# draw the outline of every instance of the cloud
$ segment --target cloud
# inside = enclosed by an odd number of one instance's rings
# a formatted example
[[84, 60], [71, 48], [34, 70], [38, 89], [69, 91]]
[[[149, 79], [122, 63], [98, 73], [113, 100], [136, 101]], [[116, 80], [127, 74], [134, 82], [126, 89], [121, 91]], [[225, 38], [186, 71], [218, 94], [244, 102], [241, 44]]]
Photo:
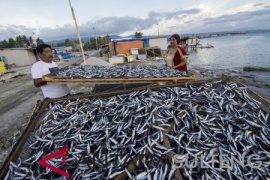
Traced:
[[33, 36], [33, 34], [35, 31], [35, 29], [24, 26], [18, 25], [5, 25], [7, 26], [0, 25], [0, 39], [6, 39], [12, 37], [14, 38], [15, 36], [22, 35]]
[[186, 29], [187, 32], [198, 33], [193, 29], [200, 29], [199, 32], [209, 32], [230, 31], [237, 31], [263, 29], [270, 29], [270, 24], [266, 23], [270, 18], [270, 8], [265, 8], [263, 4], [258, 9], [254, 8], [254, 10], [245, 10], [247, 11], [239, 10], [238, 12], [230, 13], [215, 17], [206, 17], [196, 21], [192, 22]]
[[266, 16], [270, 18], [270, 8], [266, 8], [268, 9], [262, 9], [254, 11], [240, 12], [233, 14], [225, 15], [214, 18], [206, 18], [203, 20], [205, 23], [206, 24], [216, 24], [229, 23], [233, 22], [240, 23], [243, 21], [249, 21], [255, 18], [255, 19], [259, 17]]
[[197, 14], [201, 12], [201, 9], [197, 8], [191, 8], [193, 9], [184, 10], [180, 10], [173, 12], [161, 13], [153, 12], [149, 13], [149, 16], [147, 17], [155, 17], [168, 19], [177, 18], [181, 15], [182, 16], [190, 15], [195, 14]]
[[[108, 17], [101, 17], [83, 24], [80, 24], [79, 28], [82, 36], [89, 36], [123, 34], [129, 34], [137, 31], [141, 31], [145, 34], [151, 34], [156, 33], [158, 26], [160, 31], [160, 32], [169, 34], [173, 32], [188, 33], [208, 32], [215, 31], [240, 30], [255, 29], [259, 28], [264, 29], [270, 28], [270, 24], [266, 23], [270, 18], [270, 4], [256, 3], [258, 4], [248, 4], [243, 7], [245, 8], [239, 7], [238, 11], [228, 12], [215, 18], [211, 6], [205, 5], [200, 5], [199, 8], [181, 9], [175, 11], [165, 12], [157, 12], [153, 11], [148, 13], [147, 17], [134, 17], [128, 16], [118, 17], [114, 16]], [[14, 37], [21, 34], [32, 35], [34, 31], [38, 36], [47, 41], [67, 38], [76, 37], [76, 30], [73, 24], [67, 24], [51, 28], [41, 28], [37, 29], [24, 26], [8, 25], [4, 26], [0, 26], [0, 39], [6, 39], [10, 37]]]
[[192, 23], [194, 21], [192, 20], [187, 20], [189, 21], [185, 21], [185, 23]]
[[[82, 36], [97, 35], [115, 34], [119, 34], [124, 33], [130, 31], [139, 31], [151, 28], [152, 26], [161, 22], [165, 20], [184, 18], [188, 15], [192, 15], [197, 14], [201, 12], [201, 10], [197, 8], [192, 8], [185, 10], [179, 10], [171, 12], [149, 12], [147, 18], [131, 17], [127, 16], [121, 17], [105, 17], [99, 18], [93, 21], [82, 24], [79, 28]], [[60, 26], [53, 28], [41, 28], [35, 31], [39, 31], [37, 34], [42, 38], [46, 40], [58, 39], [62, 39], [67, 37], [76, 36], [76, 32], [74, 26], [70, 24], [65, 24], [67, 25]], [[35, 30], [32, 28], [28, 28], [24, 26], [17, 27], [13, 25], [8, 25], [0, 29], [0, 39], [7, 38], [11, 36], [18, 35], [24, 32], [32, 32]], [[14, 33], [7, 33], [10, 29]], [[95, 27], [95, 30], [92, 28]]]
[[255, 7], [258, 7], [266, 5], [266, 3], [257, 3], [252, 5]]

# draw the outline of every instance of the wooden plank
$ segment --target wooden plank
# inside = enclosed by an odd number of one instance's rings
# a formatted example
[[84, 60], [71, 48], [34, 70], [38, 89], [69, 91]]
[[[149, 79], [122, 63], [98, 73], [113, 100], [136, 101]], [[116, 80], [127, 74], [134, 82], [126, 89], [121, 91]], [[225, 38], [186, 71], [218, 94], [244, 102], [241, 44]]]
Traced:
[[[138, 161], [141, 162], [140, 156], [135, 157], [131, 162], [130, 162], [126, 168], [129, 172], [132, 172], [137, 169], [140, 165], [140, 163], [138, 167], [137, 164]], [[114, 178], [112, 179], [116, 180], [120, 180], [128, 178], [128, 174], [127, 176], [126, 172], [122, 172], [122, 173], [118, 175]], [[173, 126], [169, 127], [166, 129], [165, 130], [166, 133], [169, 133], [171, 131], [172, 127]], [[147, 151], [145, 156], [149, 156], [152, 154], [147, 150]], [[179, 170], [178, 171], [177, 176], [180, 177], [182, 177]], [[153, 149], [153, 147], [157, 146], [155, 144], [149, 148]], [[183, 179], [178, 178], [181, 180]], [[161, 141], [160, 143], [162, 143]], [[170, 158], [172, 158], [171, 156]]]
[[[163, 140], [165, 140], [158, 143], [164, 144], [168, 149], [171, 149], [171, 147], [168, 139], [166, 134], [168, 134], [173, 128], [174, 123], [172, 123], [170, 127], [166, 128], [165, 131], [161, 132], [163, 133]], [[140, 165], [140, 163], [137, 167], [137, 162], [141, 162], [140, 156], [137, 156], [130, 162], [126, 168], [129, 172], [132, 172], [137, 169]], [[126, 172], [123, 172], [115, 177], [114, 176], [114, 180], [120, 180], [128, 178], [128, 176]], [[181, 180], [183, 179], [179, 169], [176, 169], [175, 174], [175, 175], [177, 178], [177, 179]], [[170, 159], [169, 159], [172, 164], [172, 159], [174, 155], [173, 151], [168, 153]], [[150, 156], [151, 154], [147, 149], [146, 154], [146, 156]], [[156, 146], [155, 143], [154, 145], [149, 148], [153, 149]], [[154, 112], [154, 115], [157, 119], [157, 112]], [[152, 109], [152, 111], [155, 107], [155, 104]], [[155, 124], [158, 126], [161, 124]]]
[[[164, 133], [163, 131], [163, 135], [164, 143], [163, 141], [164, 146], [168, 147], [166, 148], [168, 149], [172, 149], [172, 148], [169, 141], [167, 134], [169, 134], [169, 133], [173, 128], [174, 123], [172, 123], [169, 128], [166, 129]], [[179, 168], [176, 168], [175, 173], [174, 173], [177, 179], [182, 180], [183, 180], [183, 178], [181, 172]], [[172, 160], [175, 155], [175, 153], [171, 151], [168, 154], [171, 160]], [[172, 162], [171, 163], [172, 165]]]
[[155, 78], [94, 78], [90, 79], [74, 78], [73, 79], [69, 78], [61, 78], [50, 76], [45, 76], [44, 75], [43, 80], [48, 82], [49, 83], [54, 83], [65, 84], [69, 83], [76, 84], [74, 83], [83, 84], [85, 83], [90, 84], [129, 84], [148, 83], [167, 82], [171, 81], [174, 83], [193, 80], [196, 80], [196, 76], [194, 75], [190, 75], [192, 76], [179, 77], [175, 77]]
[[116, 82], [109, 82], [105, 81], [93, 82], [86, 82], [80, 81], [82, 82], [71, 81], [73, 82], [67, 81], [60, 81], [48, 82], [48, 84], [71, 84], [75, 85], [78, 84], [78, 85], [80, 84], [84, 85], [82, 84], [149, 84], [151, 83], [152, 84], [165, 82], [163, 83], [171, 83], [169, 82], [176, 84], [174, 83], [178, 83], [191, 81], [193, 80], [172, 80], [170, 81], [132, 81]]
[[[169, 141], [167, 134], [169, 134], [173, 128], [174, 124], [174, 122], [172, 122], [169, 127], [164, 130], [166, 131], [162, 131], [163, 137], [163, 142], [160, 142], [168, 149], [172, 149], [172, 148]], [[177, 168], [174, 173], [175, 177], [179, 180], [183, 180], [183, 178], [179, 168]], [[171, 162], [171, 166], [173, 165], [172, 162], [173, 158], [175, 154], [175, 153], [171, 151], [168, 153], [170, 164]], [[158, 116], [157, 112], [153, 112], [155, 113], [153, 114], [156, 119], [158, 118]], [[181, 121], [184, 114], [182, 113], [183, 114], [179, 114]], [[159, 123], [156, 125], [159, 126], [163, 124]], [[156, 105], [153, 106], [156, 107]]]
[[[137, 169], [138, 167], [136, 164], [136, 162], [140, 161], [140, 157], [138, 157], [140, 156], [136, 157], [130, 162], [126, 168], [129, 172], [131, 172]], [[122, 180], [128, 178], [128, 174], [127, 176], [126, 172], [123, 172], [112, 179], [117, 180]]]
[[169, 78], [153, 79], [155, 78], [147, 79], [113, 79], [51, 79], [45, 78], [42, 80], [49, 82], [49, 83], [52, 82], [93, 82], [91, 83], [96, 82], [94, 83], [101, 82], [117, 83], [126, 82], [131, 82], [135, 83], [144, 82], [152, 81], [153, 82], [172, 81], [176, 82], [186, 80], [195, 80], [195, 78], [191, 77], [187, 77], [183, 78]]
[[119, 78], [61, 78], [54, 76], [45, 76], [44, 75], [43, 80], [48, 81], [64, 80], [77, 81], [104, 81], [102, 80], [109, 81], [113, 81], [111, 82], [118, 81], [127, 81], [125, 80], [134, 81], [140, 81], [144, 80], [146, 81], [150, 80], [152, 81], [169, 80], [178, 80], [193, 79], [197, 76], [193, 75], [189, 75], [191, 76], [174, 77], [170, 77], [152, 78]]

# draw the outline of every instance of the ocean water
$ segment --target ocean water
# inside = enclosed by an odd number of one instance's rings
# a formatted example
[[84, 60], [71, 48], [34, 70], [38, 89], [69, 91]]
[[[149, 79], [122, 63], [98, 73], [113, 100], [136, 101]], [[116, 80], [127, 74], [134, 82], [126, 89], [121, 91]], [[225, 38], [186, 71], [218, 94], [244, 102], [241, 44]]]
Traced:
[[[195, 66], [213, 70], [229, 70], [227, 71], [233, 70], [242, 71], [244, 66], [255, 66], [270, 67], [270, 32], [263, 33], [253, 33], [241, 35], [226, 36], [200, 39], [201, 44], [206, 44], [208, 43], [214, 46], [214, 48], [207, 48], [201, 49], [199, 48], [195, 51], [189, 51], [189, 64], [190, 68]], [[270, 84], [270, 72], [242, 72], [244, 75], [254, 77], [258, 79], [266, 82]]]

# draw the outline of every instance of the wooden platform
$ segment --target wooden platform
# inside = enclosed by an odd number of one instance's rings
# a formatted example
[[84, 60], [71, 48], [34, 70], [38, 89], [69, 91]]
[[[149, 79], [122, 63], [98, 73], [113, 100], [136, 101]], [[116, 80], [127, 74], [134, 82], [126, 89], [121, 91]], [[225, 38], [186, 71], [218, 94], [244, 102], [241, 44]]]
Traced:
[[147, 83], [145, 84], [154, 83], [163, 83], [161, 82], [168, 83], [177, 83], [184, 82], [193, 81], [197, 79], [195, 75], [193, 74], [189, 74], [191, 75], [180, 77], [176, 77], [156, 78], [88, 78], [90, 79], [82, 78], [64, 78], [53, 76], [45, 76], [42, 78], [43, 80], [49, 82], [47, 83], [62, 84], [136, 84]]
[[[27, 140], [31, 134], [35, 129], [39, 127], [42, 117], [44, 112], [51, 102], [56, 102], [60, 100], [78, 99], [82, 99], [86, 98], [90, 99], [93, 98], [97, 98], [108, 97], [116, 95], [124, 94], [132, 92], [135, 90], [145, 90], [145, 87], [124, 91], [117, 91], [101, 93], [88, 95], [75, 95], [67, 97], [54, 99], [50, 99], [46, 98], [43, 102], [38, 103], [34, 109], [33, 113], [29, 121], [28, 125], [20, 137], [12, 148], [12, 150], [9, 155], [6, 159], [0, 171], [0, 179], [4, 179], [5, 176], [9, 168], [9, 164], [12, 160], [12, 162], [16, 162], [18, 158], [21, 154], [25, 147]], [[253, 98], [260, 102], [261, 103], [260, 108], [266, 112], [270, 113], [270, 103], [268, 102], [257, 94], [252, 91], [248, 89], [247, 90], [248, 94]], [[216, 79], [200, 81], [196, 81], [188, 82], [188, 84], [195, 85], [201, 85], [205, 83], [210, 83], [219, 80], [223, 82], [224, 83], [230, 81], [237, 83], [239, 87], [245, 87], [243, 84], [233, 79], [229, 79], [225, 78], [221, 79], [220, 78]], [[182, 83], [160, 86], [156, 86], [148, 87], [149, 89], [154, 90], [159, 90], [160, 88], [173, 87], [182, 87], [186, 84], [182, 82]], [[176, 175], [178, 180], [179, 179], [183, 179], [177, 175]], [[128, 168], [130, 171], [129, 167]]]

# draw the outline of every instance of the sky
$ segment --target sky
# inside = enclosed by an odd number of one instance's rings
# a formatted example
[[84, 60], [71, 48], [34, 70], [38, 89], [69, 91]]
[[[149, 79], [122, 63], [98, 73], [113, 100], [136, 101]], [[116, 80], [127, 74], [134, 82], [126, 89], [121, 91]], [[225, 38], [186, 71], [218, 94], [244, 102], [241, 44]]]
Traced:
[[[242, 30], [265, 29], [270, 29], [270, 0], [264, 0], [259, 1], [255, 0], [200, 0], [202, 1], [192, 0], [187, 1], [179, 0], [99, 0], [70, 0], [75, 11], [76, 17], [79, 27], [82, 36], [119, 35], [125, 36], [133, 34], [137, 31], [143, 32], [144, 35], [166, 35], [176, 33], [184, 34], [189, 33], [212, 32]], [[62, 39], [67, 37], [76, 36], [76, 31], [69, 5], [68, 0], [48, 0], [44, 1], [36, 0], [0, 0], [1, 13], [0, 14], [0, 40], [2, 40], [24, 34], [28, 36], [39, 37], [46, 41]]]

